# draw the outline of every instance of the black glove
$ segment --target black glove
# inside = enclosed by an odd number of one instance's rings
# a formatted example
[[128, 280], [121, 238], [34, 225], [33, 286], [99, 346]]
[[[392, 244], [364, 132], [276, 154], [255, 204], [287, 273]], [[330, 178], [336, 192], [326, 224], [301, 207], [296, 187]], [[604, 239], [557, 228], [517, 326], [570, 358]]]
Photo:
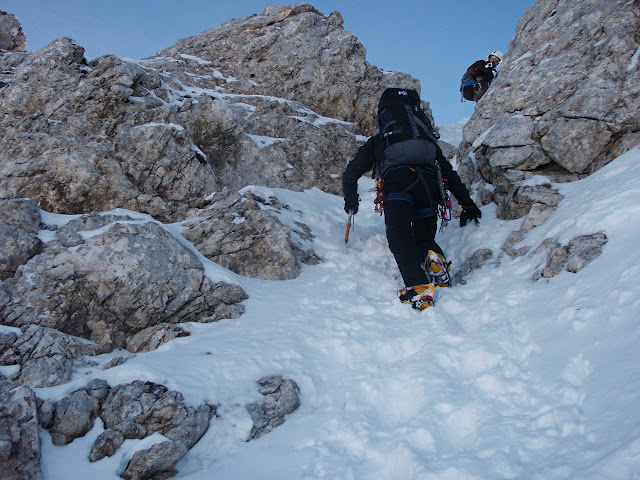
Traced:
[[462, 206], [462, 211], [460, 217], [460, 226], [463, 227], [466, 225], [469, 220], [474, 220], [477, 224], [479, 223], [478, 219], [482, 217], [482, 213], [475, 203], [471, 203], [470, 205]]
[[358, 212], [359, 206], [359, 197], [354, 197], [356, 198], [345, 198], [345, 204], [344, 209], [347, 214], [353, 213], [354, 214]]

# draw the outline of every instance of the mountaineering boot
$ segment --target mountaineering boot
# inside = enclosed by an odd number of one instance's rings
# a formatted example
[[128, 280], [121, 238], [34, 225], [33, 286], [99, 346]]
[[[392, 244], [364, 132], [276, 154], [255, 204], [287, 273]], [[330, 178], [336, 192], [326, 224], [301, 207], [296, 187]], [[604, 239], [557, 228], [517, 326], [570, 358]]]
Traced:
[[433, 305], [433, 296], [435, 292], [435, 286], [431, 283], [427, 284], [423, 284], [410, 287], [406, 287], [398, 291], [398, 296], [401, 302], [404, 303], [411, 304], [414, 309], [423, 310]]
[[447, 262], [444, 256], [432, 250], [429, 250], [423, 267], [431, 283], [438, 287], [447, 287], [451, 286], [451, 279], [449, 273], [451, 262]]

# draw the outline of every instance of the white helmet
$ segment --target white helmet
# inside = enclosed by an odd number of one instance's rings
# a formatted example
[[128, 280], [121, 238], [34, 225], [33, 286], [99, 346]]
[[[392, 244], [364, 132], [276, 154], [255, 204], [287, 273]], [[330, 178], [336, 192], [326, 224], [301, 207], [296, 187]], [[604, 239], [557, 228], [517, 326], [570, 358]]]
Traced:
[[501, 63], [503, 60], [503, 54], [501, 51], [497, 50], [491, 52], [490, 57], [492, 56], [496, 57]]

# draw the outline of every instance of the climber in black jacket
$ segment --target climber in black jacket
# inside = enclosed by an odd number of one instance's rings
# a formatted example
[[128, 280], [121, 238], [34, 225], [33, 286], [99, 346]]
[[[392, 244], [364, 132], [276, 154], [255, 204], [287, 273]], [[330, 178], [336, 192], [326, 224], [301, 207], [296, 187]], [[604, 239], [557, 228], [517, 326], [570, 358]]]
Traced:
[[[494, 50], [487, 58], [487, 60], [478, 60], [468, 67], [466, 75], [463, 79], [463, 84], [466, 79], [475, 81], [472, 87], [473, 89], [473, 101], [477, 102], [485, 94], [493, 80], [497, 75], [496, 69], [503, 59], [503, 54], [498, 50]], [[465, 98], [470, 99], [466, 95]]]
[[[384, 176], [383, 189], [386, 232], [389, 247], [395, 258], [406, 287], [399, 292], [400, 300], [422, 309], [428, 307], [432, 302], [434, 275], [428, 276], [429, 258], [439, 264], [443, 272], [437, 281], [439, 286], [448, 286], [450, 282], [447, 263], [442, 250], [435, 240], [437, 228], [437, 205], [442, 201], [438, 181], [433, 175], [422, 174], [422, 180], [418, 180], [421, 171], [410, 165], [393, 168]], [[380, 132], [368, 139], [366, 143], [360, 147], [352, 161], [347, 165], [342, 178], [346, 212], [357, 213], [359, 206], [359, 199], [357, 189], [357, 181], [365, 173], [384, 161], [387, 142]], [[461, 227], [471, 220], [478, 221], [482, 213], [471, 199], [467, 189], [451, 165], [444, 156], [440, 147], [436, 145], [436, 159], [441, 169], [444, 182], [448, 190], [452, 192], [463, 209], [460, 219]], [[414, 301], [407, 300], [430, 293], [431, 302], [416, 305]], [[437, 269], [439, 265], [432, 265]]]

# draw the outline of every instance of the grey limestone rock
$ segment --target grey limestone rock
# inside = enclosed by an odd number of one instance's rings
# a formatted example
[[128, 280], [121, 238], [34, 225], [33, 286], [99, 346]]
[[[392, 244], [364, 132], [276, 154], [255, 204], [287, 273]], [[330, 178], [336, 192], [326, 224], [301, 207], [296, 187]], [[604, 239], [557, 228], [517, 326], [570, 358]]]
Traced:
[[52, 427], [55, 415], [55, 401], [49, 400], [44, 400], [37, 398], [38, 421], [39, 425], [44, 429], [48, 429]]
[[272, 428], [279, 426], [285, 421], [284, 417], [298, 408], [300, 404], [299, 393], [299, 388], [293, 380], [287, 379], [280, 376], [269, 376], [258, 381], [259, 391], [265, 397], [263, 403], [256, 403], [248, 405], [247, 408], [253, 420], [254, 424], [251, 431], [249, 440], [258, 438], [269, 431]]
[[543, 224], [555, 211], [558, 203], [562, 197], [554, 192], [543, 186], [543, 187], [531, 190], [521, 197], [525, 198], [527, 202], [525, 205], [530, 205], [519, 230], [512, 232], [505, 241], [501, 249], [508, 255], [513, 258], [523, 256], [530, 252], [532, 247], [525, 245], [515, 248], [515, 245], [523, 241], [526, 237], [526, 233]]
[[275, 216], [260, 208], [259, 202], [255, 198], [241, 196], [237, 194], [218, 195], [209, 207], [192, 213], [197, 216], [189, 225], [183, 236], [195, 245], [198, 250], [209, 259], [243, 276], [272, 280], [292, 279], [298, 276], [301, 262], [310, 263], [315, 256], [309, 252], [304, 252], [292, 242], [290, 228], [281, 224]]
[[450, 144], [442, 140], [439, 140], [438, 143], [443, 153], [443, 154], [447, 160], [451, 161], [456, 154], [457, 152], [457, 148]]
[[147, 449], [135, 452], [133, 456], [120, 476], [126, 480], [164, 479], [173, 476], [177, 473], [174, 469], [179, 460], [187, 453], [188, 449], [181, 442], [166, 441], [158, 443]]
[[36, 388], [53, 386], [67, 383], [71, 378], [73, 370], [73, 361], [84, 355], [96, 355], [102, 353], [103, 349], [98, 345], [83, 341], [53, 329], [45, 328], [35, 325], [27, 325], [23, 327], [23, 335], [5, 335], [0, 338], [0, 365], [20, 365], [20, 371], [15, 379], [16, 383], [30, 386]]
[[504, 252], [512, 258], [515, 258], [526, 255], [530, 251], [531, 247], [525, 245], [520, 247], [514, 248], [518, 243], [522, 242], [525, 238], [524, 233], [520, 230], [511, 233], [507, 238], [501, 248], [503, 252]]
[[[127, 438], [143, 439], [157, 432], [169, 439], [170, 450], [153, 448], [137, 452], [125, 470], [133, 478], [152, 478], [143, 474], [140, 469], [150, 469], [159, 468], [156, 472], [172, 470], [179, 459], [200, 440], [208, 428], [210, 419], [216, 409], [208, 405], [202, 405], [196, 408], [186, 405], [182, 396], [179, 392], [169, 390], [164, 386], [147, 382], [138, 381], [109, 388], [103, 381], [95, 381], [55, 404], [56, 418], [51, 429], [52, 438], [59, 438], [62, 433], [66, 433], [62, 440], [69, 441], [78, 436], [82, 436], [97, 415], [104, 421], [105, 429], [94, 442], [89, 458], [91, 462], [113, 455]], [[68, 415], [70, 404], [79, 412], [74, 415]], [[161, 458], [166, 454], [175, 461]], [[181, 452], [176, 457], [171, 452]], [[63, 416], [62, 420], [58, 420], [58, 416]]]
[[189, 331], [180, 326], [164, 323], [158, 325], [146, 328], [128, 338], [126, 342], [126, 349], [131, 352], [135, 353], [144, 352], [148, 352], [154, 350], [163, 344], [175, 338], [181, 337], [189, 335]]
[[124, 443], [125, 439], [124, 435], [120, 432], [109, 429], [102, 432], [95, 441], [89, 456], [89, 461], [94, 462], [106, 457], [113, 456], [123, 443]]
[[[155, 447], [137, 452], [125, 471], [129, 471], [133, 478], [152, 478], [143, 474], [138, 469], [152, 469], [152, 465], [157, 465], [160, 471], [170, 471], [184, 454], [197, 443], [207, 430], [211, 416], [215, 413], [215, 408], [208, 405], [193, 407], [186, 405], [182, 396], [179, 392], [169, 390], [161, 385], [139, 381], [110, 388], [104, 380], [93, 380], [89, 384], [54, 403], [41, 401], [38, 411], [42, 417], [41, 425], [49, 430], [55, 445], [66, 445], [74, 439], [85, 435], [93, 426], [95, 420], [98, 416], [104, 421], [105, 429], [95, 441], [89, 456], [91, 462], [113, 455], [127, 438], [142, 439], [157, 432], [169, 439], [171, 448], [159, 450]], [[162, 459], [163, 455], [167, 455], [174, 460]], [[175, 451], [181, 454], [174, 456]]]
[[566, 268], [570, 273], [577, 273], [596, 258], [601, 255], [604, 245], [608, 242], [608, 238], [602, 233], [598, 233], [591, 235], [585, 235], [577, 237], [571, 240], [568, 245], [568, 258]]
[[[498, 206], [498, 214], [501, 218], [510, 219], [519, 218], [529, 213], [535, 204], [537, 210], [534, 214], [539, 219], [541, 219], [540, 211], [547, 210], [552, 213], [560, 202], [564, 197], [554, 188], [548, 185], [536, 185], [534, 186], [519, 186], [514, 193], [511, 202], [505, 201], [501, 201]], [[538, 221], [537, 219], [534, 224]]]
[[603, 247], [609, 241], [604, 233], [597, 233], [590, 235], [584, 235], [576, 237], [569, 242], [566, 246], [561, 245], [556, 241], [552, 239], [547, 239], [538, 248], [535, 253], [540, 253], [547, 252], [547, 261], [545, 267], [541, 270], [534, 273], [533, 280], [538, 280], [541, 278], [551, 278], [557, 275], [564, 270], [573, 273], [577, 273], [590, 263], [596, 258], [601, 255]]
[[0, 50], [15, 51], [24, 51], [26, 47], [26, 37], [23, 32], [21, 24], [14, 15], [0, 10]]
[[117, 356], [110, 360], [104, 367], [105, 370], [108, 369], [116, 367], [125, 363], [131, 358], [135, 355], [130, 355], [128, 356]]
[[49, 430], [54, 445], [66, 445], [76, 438], [83, 436], [90, 431], [99, 412], [100, 404], [100, 400], [91, 394], [86, 389], [81, 389], [63, 398], [55, 404], [55, 412], [52, 425]]
[[20, 268], [11, 291], [11, 300], [4, 304], [0, 303], [0, 312], [8, 325], [18, 326], [36, 324], [93, 340], [106, 348], [123, 347], [126, 336], [161, 323], [181, 323], [191, 321], [212, 321], [222, 318], [238, 317], [244, 310], [239, 303], [246, 298], [246, 293], [238, 286], [222, 282], [212, 283], [204, 274], [203, 266], [196, 256], [158, 225], [152, 223], [115, 223], [106, 230], [84, 239], [83, 244], [67, 249], [58, 241], [48, 242], [42, 252]]
[[135, 381], [130, 384], [119, 385], [112, 388], [102, 407], [100, 415], [105, 424], [105, 428], [120, 432], [127, 438], [145, 438], [153, 433], [158, 432], [174, 441], [178, 441], [190, 448], [197, 443], [207, 430], [212, 409], [209, 405], [203, 405], [197, 408], [186, 405], [182, 396], [179, 392], [168, 390], [166, 387], [148, 382]]
[[372, 134], [378, 96], [387, 85], [419, 89], [419, 82], [408, 75], [384, 71], [367, 63], [363, 46], [344, 27], [339, 12], [325, 16], [307, 4], [280, 7], [267, 7], [262, 14], [234, 20], [184, 40], [152, 57], [134, 63], [109, 55], [87, 62], [82, 46], [64, 37], [37, 51], [1, 55], [0, 128], [0, 198], [30, 197], [48, 212], [73, 214], [125, 208], [150, 214], [162, 221], [179, 221], [190, 209], [201, 207], [212, 192], [228, 188], [237, 190], [252, 183], [298, 190], [315, 187], [334, 193], [340, 193], [340, 177], [345, 165], [365, 139], [360, 133]]
[[[180, 114], [187, 133], [191, 136], [201, 155], [212, 169], [220, 187], [237, 190], [248, 185], [262, 185], [299, 190], [315, 187], [333, 193], [340, 193], [340, 177], [346, 160], [352, 157], [364, 138], [357, 136], [357, 125], [339, 120], [325, 118], [300, 102], [282, 98], [279, 91], [272, 95], [238, 94], [234, 96], [222, 96], [213, 100], [207, 97], [197, 99], [198, 104], [189, 100], [181, 110]], [[177, 69], [175, 62], [161, 64], [170, 69]], [[225, 84], [225, 90], [239, 87], [232, 87]]]
[[492, 258], [493, 252], [489, 249], [479, 249], [463, 262], [461, 266], [455, 269], [455, 273], [452, 278], [452, 283], [462, 285], [466, 284], [466, 277], [474, 271], [484, 266], [487, 261]]
[[522, 224], [520, 229], [524, 234], [543, 224], [555, 211], [555, 206], [551, 206], [543, 203], [537, 202], [533, 203]]
[[534, 273], [534, 280], [537, 280], [541, 278], [550, 278], [554, 277], [564, 270], [567, 262], [568, 256], [567, 247], [561, 245], [556, 242], [546, 245], [547, 253], [547, 259], [545, 267], [539, 272]]
[[378, 100], [384, 88], [391, 86], [419, 89], [419, 82], [405, 74], [384, 71], [366, 62], [366, 50], [353, 34], [345, 30], [342, 16], [336, 11], [326, 17], [309, 4], [299, 3], [280, 7], [267, 6], [261, 14], [232, 20], [194, 36], [179, 41], [173, 46], [158, 52], [158, 56], [177, 58], [181, 55], [195, 57], [238, 81], [228, 84], [229, 89], [246, 89], [241, 79], [248, 79], [256, 94], [280, 92], [278, 96], [301, 102], [321, 115], [356, 123], [364, 133], [370, 135], [375, 132], [375, 114]]
[[86, 385], [57, 401], [38, 401], [38, 410], [40, 426], [49, 430], [54, 445], [65, 445], [71, 442], [76, 438], [83, 436], [93, 428], [94, 422], [101, 410], [101, 406], [108, 395], [110, 388], [106, 381], [98, 379], [94, 379]]
[[38, 419], [36, 398], [32, 390], [24, 385], [7, 392], [0, 392], [0, 471], [4, 480], [42, 480], [42, 475], [40, 464], [40, 439], [38, 429]]
[[215, 179], [211, 170], [196, 154], [191, 140], [179, 125], [172, 123], [172, 110], [161, 103], [155, 106], [128, 100], [138, 90], [145, 91], [161, 84], [159, 73], [148, 73], [141, 66], [111, 57], [100, 57], [87, 66], [82, 47], [70, 39], [61, 38], [40, 50], [26, 54], [13, 68], [4, 88], [0, 88], [0, 108], [4, 113], [0, 126], [3, 132], [0, 151], [0, 198], [26, 197], [34, 199], [44, 209], [57, 213], [82, 213], [93, 210], [99, 211], [122, 207], [149, 213], [163, 220], [185, 212], [215, 188]]
[[0, 280], [12, 277], [19, 266], [25, 263], [40, 251], [42, 243], [37, 237], [41, 220], [38, 206], [31, 200], [0, 200], [0, 237], [2, 241], [0, 245]]

